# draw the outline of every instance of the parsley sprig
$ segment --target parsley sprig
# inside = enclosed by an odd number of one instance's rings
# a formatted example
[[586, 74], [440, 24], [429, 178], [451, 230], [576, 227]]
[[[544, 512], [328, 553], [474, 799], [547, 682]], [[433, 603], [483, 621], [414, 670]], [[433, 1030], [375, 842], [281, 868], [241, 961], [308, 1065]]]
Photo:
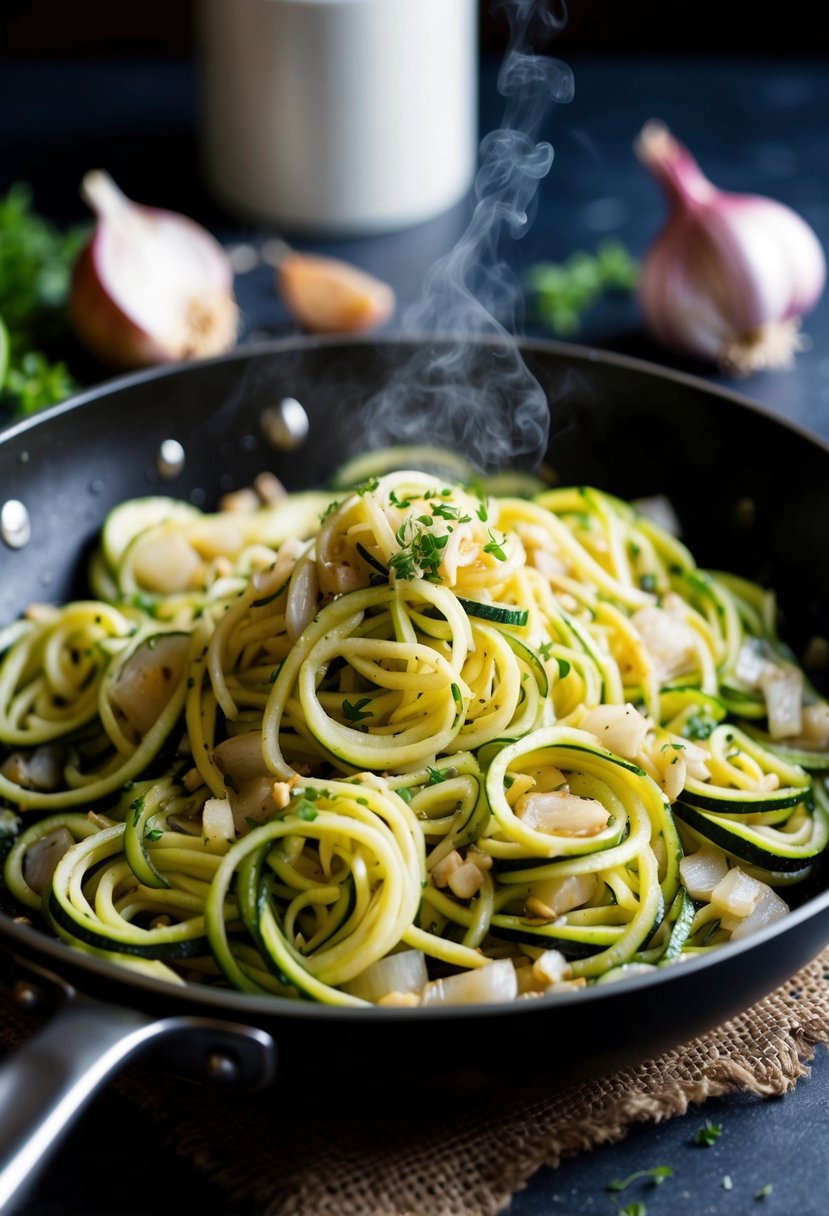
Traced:
[[81, 226], [63, 233], [33, 209], [30, 187], [18, 182], [0, 201], [0, 405], [14, 417], [24, 416], [65, 399], [79, 386], [62, 357], [73, 346], [67, 314], [67, 304], [72, 268], [89, 229]]
[[622, 243], [613, 239], [600, 243], [594, 254], [583, 251], [575, 251], [565, 261], [558, 263], [543, 261], [531, 267], [526, 276], [526, 283], [533, 302], [536, 315], [541, 324], [559, 336], [572, 336], [579, 331], [584, 315], [604, 295], [611, 293], [630, 293], [638, 285], [639, 265]]

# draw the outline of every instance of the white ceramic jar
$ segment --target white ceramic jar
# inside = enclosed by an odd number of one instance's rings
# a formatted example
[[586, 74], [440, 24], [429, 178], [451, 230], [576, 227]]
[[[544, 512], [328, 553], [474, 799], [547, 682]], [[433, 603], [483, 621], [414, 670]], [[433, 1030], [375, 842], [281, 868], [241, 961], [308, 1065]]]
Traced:
[[239, 215], [274, 223], [287, 231], [332, 236], [361, 235], [404, 228], [436, 216], [462, 199], [474, 180], [478, 148], [478, 0], [199, 0], [197, 23], [201, 85], [203, 163], [208, 184], [219, 201]]

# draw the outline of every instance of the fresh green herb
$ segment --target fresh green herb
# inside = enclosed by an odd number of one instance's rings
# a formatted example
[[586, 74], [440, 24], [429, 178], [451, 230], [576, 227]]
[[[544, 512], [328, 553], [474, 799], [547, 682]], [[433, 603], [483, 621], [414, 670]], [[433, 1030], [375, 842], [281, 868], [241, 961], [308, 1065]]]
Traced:
[[708, 1147], [712, 1146], [720, 1136], [723, 1130], [721, 1125], [713, 1124], [710, 1120], [706, 1120], [704, 1127], [698, 1129], [694, 1137], [694, 1143], [699, 1146]]
[[638, 263], [620, 241], [608, 240], [599, 245], [594, 254], [577, 250], [561, 263], [541, 262], [531, 267], [526, 276], [526, 285], [533, 301], [536, 319], [559, 336], [572, 336], [579, 331], [584, 315], [603, 296], [610, 293], [629, 293], [636, 287], [639, 275]]
[[773, 1185], [769, 1183], [758, 1190], [755, 1195], [755, 1200], [761, 1200], [768, 1196], [773, 1191]]
[[439, 517], [448, 520], [453, 520], [459, 523], [469, 523], [472, 517], [466, 514], [461, 515], [460, 509], [447, 503], [435, 503], [431, 505], [431, 509], [433, 516]]
[[296, 808], [296, 813], [299, 818], [307, 822], [312, 822], [317, 818], [318, 812], [312, 803], [303, 798]]
[[623, 1179], [613, 1181], [607, 1185], [606, 1189], [611, 1192], [616, 1193], [626, 1189], [633, 1183], [640, 1180], [650, 1180], [654, 1186], [661, 1185], [665, 1178], [672, 1176], [674, 1172], [671, 1166], [657, 1166], [637, 1171]]
[[486, 522], [488, 518], [488, 511], [485, 503], [481, 503], [476, 512], [477, 516], [482, 522]]
[[453, 682], [451, 685], [451, 693], [456, 706], [459, 713], [463, 712], [463, 698], [459, 686]]
[[354, 487], [354, 492], [363, 497], [367, 493], [375, 491], [379, 484], [379, 478], [376, 476], [371, 476]]
[[348, 722], [357, 723], [363, 720], [374, 716], [372, 711], [363, 708], [371, 703], [371, 697], [364, 697], [352, 704], [348, 699], [344, 699], [342, 703], [342, 711], [345, 718]]
[[685, 724], [682, 732], [689, 740], [703, 740], [708, 738], [714, 730], [716, 723], [711, 719], [707, 718], [700, 714], [696, 714], [691, 716]]
[[394, 490], [389, 492], [389, 503], [394, 506], [400, 509], [405, 509], [411, 505], [411, 499], [407, 498], [402, 499], [398, 498]]
[[319, 520], [322, 525], [340, 505], [339, 500], [332, 500], [320, 515]]
[[443, 551], [449, 539], [448, 534], [436, 535], [429, 531], [417, 531], [407, 541], [407, 528], [405, 522], [396, 534], [396, 538], [401, 547], [400, 551], [392, 556], [388, 562], [389, 568], [394, 570], [397, 578], [403, 580], [412, 580], [423, 577], [431, 581], [439, 581], [438, 573]]
[[31, 190], [19, 182], [0, 201], [0, 405], [19, 418], [65, 399], [79, 386], [63, 359], [72, 345], [67, 310], [68, 293], [73, 265], [90, 229], [78, 227], [64, 234], [32, 209]]
[[137, 826], [144, 808], [144, 797], [142, 795], [129, 804], [129, 809], [133, 811], [133, 826]]
[[407, 804], [411, 802], [412, 794], [410, 790], [406, 787], [399, 787], [396, 791], [399, 797]]
[[647, 1216], [647, 1205], [641, 1201], [634, 1201], [619, 1209], [620, 1216]]
[[550, 659], [552, 652], [553, 642], [544, 642], [539, 647], [539, 653], [542, 659], [546, 661]]
[[660, 753], [663, 753], [667, 750], [684, 751], [685, 749], [683, 743], [672, 742], [661, 745], [660, 749]]
[[163, 835], [163, 831], [160, 829], [153, 829], [145, 832], [145, 838], [152, 842], [157, 842]]
[[493, 555], [498, 561], [507, 561], [507, 556], [502, 543], [496, 539], [491, 530], [487, 530], [490, 538], [489, 542], [483, 546], [483, 551]]
[[560, 679], [564, 679], [568, 674], [570, 670], [570, 663], [566, 660], [562, 659], [558, 659], [559, 677]]
[[446, 780], [446, 774], [439, 769], [427, 766], [427, 771], [429, 775], [429, 779], [428, 784], [432, 785], [440, 783]]

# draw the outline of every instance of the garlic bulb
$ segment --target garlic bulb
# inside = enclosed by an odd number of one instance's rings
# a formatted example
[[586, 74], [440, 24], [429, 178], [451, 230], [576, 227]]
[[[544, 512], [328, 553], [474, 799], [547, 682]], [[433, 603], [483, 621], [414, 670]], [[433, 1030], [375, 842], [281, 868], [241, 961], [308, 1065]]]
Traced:
[[277, 290], [286, 308], [303, 328], [314, 333], [350, 333], [372, 330], [388, 321], [394, 310], [396, 302], [395, 294], [390, 285], [361, 269], [340, 259], [314, 254], [284, 250], [276, 263]]
[[240, 317], [234, 296], [234, 275], [228, 256], [215, 238], [192, 219], [170, 211], [138, 205], [126, 197], [107, 173], [93, 170], [84, 176], [81, 193], [97, 217], [92, 237], [75, 264], [70, 291], [70, 315], [78, 338], [100, 361], [116, 369], [125, 370], [223, 353], [235, 345]]
[[647, 252], [642, 262], [639, 297], [645, 320], [654, 337], [666, 345], [714, 363], [729, 374], [742, 375], [764, 369], [789, 367], [803, 343], [800, 327], [802, 316], [815, 306], [823, 290], [826, 272], [824, 252], [812, 228], [791, 208], [767, 197], [721, 192], [705, 176], [687, 149], [657, 120], [644, 126], [634, 146], [639, 158], [665, 190], [670, 210], [666, 225]]

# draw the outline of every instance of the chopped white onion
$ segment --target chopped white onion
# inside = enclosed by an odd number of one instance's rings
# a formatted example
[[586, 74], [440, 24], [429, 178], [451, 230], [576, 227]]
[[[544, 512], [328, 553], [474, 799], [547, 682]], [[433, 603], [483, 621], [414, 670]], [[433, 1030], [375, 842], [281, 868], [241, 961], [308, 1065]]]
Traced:
[[60, 827], [40, 838], [26, 850], [23, 861], [23, 878], [28, 885], [37, 895], [42, 895], [50, 883], [56, 867], [66, 853], [74, 844], [74, 839], [68, 829]]
[[543, 833], [573, 836], [589, 836], [597, 834], [606, 828], [610, 817], [609, 813], [602, 803], [595, 799], [581, 797], [565, 791], [555, 790], [547, 792], [523, 794], [516, 802], [515, 814], [527, 826]]
[[696, 900], [709, 900], [714, 890], [728, 873], [728, 863], [722, 852], [710, 844], [706, 844], [694, 852], [683, 857], [679, 866], [681, 880], [689, 896]]
[[404, 950], [379, 959], [342, 987], [350, 994], [374, 1003], [394, 993], [407, 993], [419, 995], [428, 984], [428, 973], [424, 954], [418, 950]]
[[421, 1004], [426, 1005], [462, 1005], [487, 1004], [512, 1001], [518, 996], [518, 986], [514, 964], [507, 959], [493, 962], [477, 969], [464, 972], [428, 983], [423, 990]]
[[648, 720], [630, 702], [623, 705], [600, 705], [588, 711], [580, 724], [580, 728], [595, 736], [600, 743], [609, 750], [628, 759], [634, 760], [641, 750], [650, 726]]
[[738, 652], [735, 667], [735, 675], [739, 681], [747, 690], [759, 690], [761, 680], [770, 666], [769, 651], [767, 644], [760, 639], [748, 638], [742, 644]]
[[316, 564], [307, 557], [297, 563], [291, 576], [286, 605], [286, 627], [293, 642], [297, 641], [309, 623], [315, 618], [319, 587]]
[[559, 916], [573, 909], [585, 905], [595, 894], [598, 880], [595, 874], [585, 874], [543, 880], [534, 884], [531, 890], [531, 896], [550, 911], [555, 916]]
[[681, 525], [677, 514], [670, 499], [663, 495], [647, 496], [632, 500], [631, 505], [642, 515], [671, 535], [677, 537], [681, 537]]
[[635, 611], [630, 622], [639, 635], [645, 648], [658, 671], [660, 680], [664, 682], [692, 669], [695, 659], [695, 636], [691, 628], [675, 614], [655, 605], [649, 605]]
[[203, 567], [202, 559], [180, 532], [170, 532], [159, 535], [154, 534], [145, 541], [139, 541], [136, 547], [133, 565], [134, 574], [140, 586], [150, 591], [165, 594], [174, 594], [186, 591], [197, 582]]
[[266, 775], [268, 771], [262, 754], [262, 734], [260, 729], [231, 736], [224, 740], [214, 749], [213, 756], [215, 763], [223, 775], [230, 775], [236, 786], [255, 777]]
[[761, 884], [763, 889], [759, 899], [752, 910], [731, 932], [731, 940], [739, 940], [785, 917], [790, 911], [789, 905], [767, 884]]
[[797, 736], [802, 732], [802, 721], [803, 676], [801, 671], [789, 663], [769, 668], [759, 679], [765, 703], [769, 733], [774, 740]]
[[711, 903], [724, 912], [742, 918], [748, 916], [755, 908], [763, 892], [764, 884], [747, 874], [738, 865], [730, 869], [711, 892]]
[[228, 799], [221, 799], [213, 798], [206, 801], [203, 808], [202, 817], [202, 836], [208, 848], [224, 847], [235, 839], [235, 829], [233, 813]]
[[110, 700], [140, 736], [146, 734], [158, 719], [183, 678], [189, 650], [189, 638], [186, 634], [172, 633], [168, 635], [156, 635], [136, 650], [126, 662], [109, 691]]

